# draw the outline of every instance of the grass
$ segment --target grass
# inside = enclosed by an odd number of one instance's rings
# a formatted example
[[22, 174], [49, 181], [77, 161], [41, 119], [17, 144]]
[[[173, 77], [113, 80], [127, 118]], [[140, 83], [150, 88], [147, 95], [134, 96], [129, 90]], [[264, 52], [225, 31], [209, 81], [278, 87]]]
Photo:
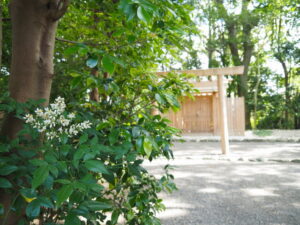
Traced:
[[274, 131], [268, 130], [254, 130], [253, 133], [254, 134], [261, 137], [270, 136], [273, 132]]

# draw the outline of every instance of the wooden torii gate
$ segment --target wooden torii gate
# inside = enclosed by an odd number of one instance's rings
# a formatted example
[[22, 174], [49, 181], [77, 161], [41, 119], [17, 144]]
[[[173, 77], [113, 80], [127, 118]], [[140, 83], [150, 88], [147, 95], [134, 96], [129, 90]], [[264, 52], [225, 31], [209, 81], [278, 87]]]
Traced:
[[165, 75], [171, 72], [183, 73], [188, 74], [192, 74], [196, 76], [217, 76], [218, 86], [219, 99], [220, 113], [219, 115], [221, 123], [220, 125], [221, 131], [221, 144], [222, 154], [228, 154], [229, 152], [229, 135], [228, 126], [227, 115], [226, 96], [226, 92], [224, 82], [224, 75], [242, 75], [244, 71], [244, 66], [235, 66], [237, 67], [215, 68], [206, 69], [186, 70], [171, 71], [163, 72], [157, 72], [157, 75]]

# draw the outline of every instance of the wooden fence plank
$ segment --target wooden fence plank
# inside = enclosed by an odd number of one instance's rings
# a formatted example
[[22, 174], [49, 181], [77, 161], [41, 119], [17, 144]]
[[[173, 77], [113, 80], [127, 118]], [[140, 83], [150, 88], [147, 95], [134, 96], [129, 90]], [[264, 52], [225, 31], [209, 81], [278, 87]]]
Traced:
[[[167, 118], [172, 122], [172, 126], [182, 130], [187, 133], [192, 132], [207, 133], [211, 133], [215, 135], [220, 135], [220, 123], [219, 112], [220, 108], [218, 104], [218, 96], [219, 95], [215, 94], [211, 96], [195, 96], [195, 101], [187, 98], [183, 101], [181, 110], [175, 113], [171, 111], [163, 115]], [[226, 102], [227, 104], [227, 114], [229, 135], [233, 135], [237, 136], [244, 135], [245, 130], [245, 126], [244, 101], [243, 97], [235, 97], [233, 98], [227, 98]]]

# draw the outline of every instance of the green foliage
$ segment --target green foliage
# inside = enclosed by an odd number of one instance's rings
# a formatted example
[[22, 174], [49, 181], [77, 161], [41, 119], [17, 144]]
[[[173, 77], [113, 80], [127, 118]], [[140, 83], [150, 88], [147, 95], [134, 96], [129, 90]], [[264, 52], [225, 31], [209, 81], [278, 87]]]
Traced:
[[[200, 47], [208, 59], [208, 67], [222, 67], [244, 65], [247, 73], [243, 76], [233, 76], [227, 92], [229, 97], [231, 95], [245, 96], [246, 110], [246, 117], [252, 115], [251, 119], [256, 121], [252, 123], [262, 129], [275, 129], [273, 128], [295, 129], [299, 129], [299, 110], [295, 102], [299, 93], [299, 54], [299, 39], [297, 35], [297, 29], [299, 26], [299, 11], [296, 6], [300, 1], [283, 0], [235, 1], [226, 0], [218, 1], [205, 0], [201, 1], [191, 1], [197, 9], [197, 19], [201, 26], [205, 26], [208, 31], [206, 35], [200, 39], [205, 43]], [[190, 60], [186, 60], [185, 66], [189, 67], [195, 65], [196, 55]], [[249, 70], [246, 68], [249, 64]]]
[[[1, 137], [0, 148], [0, 157], [1, 191], [13, 196], [12, 209], [17, 215], [25, 211], [27, 216], [19, 222], [25, 224], [38, 220], [43, 224], [116, 224], [121, 217], [130, 225], [145, 224], [161, 224], [155, 216], [164, 207], [158, 193], [164, 190], [170, 192], [176, 188], [168, 167], [165, 167], [165, 174], [158, 180], [143, 167], [144, 160], [153, 160], [158, 157], [173, 158], [171, 139], [180, 131], [169, 126], [169, 121], [160, 115], [169, 110], [178, 110], [180, 106], [180, 98], [189, 94], [193, 89], [183, 75], [172, 74], [167, 77], [158, 77], [150, 71], [156, 71], [160, 63], [168, 63], [167, 54], [177, 57], [179, 50], [186, 47], [185, 34], [196, 31], [189, 17], [190, 6], [181, 1], [136, 0], [104, 1], [73, 1], [67, 13], [61, 22], [58, 31], [58, 36], [70, 41], [57, 42], [55, 56], [56, 74], [53, 86], [52, 97], [63, 96], [68, 102], [67, 110], [76, 112], [76, 123], [89, 120], [93, 127], [71, 137], [59, 134], [59, 138], [47, 139], [47, 130], [41, 133], [26, 123], [15, 139], [11, 140]], [[6, 95], [0, 98], [0, 112], [9, 113], [23, 120], [25, 114], [34, 112], [42, 101], [31, 101], [24, 103], [17, 103]], [[99, 100], [91, 99], [90, 92], [96, 90]], [[7, 79], [0, 77], [1, 84], [7, 86]]]
[[[158, 78], [152, 74], [145, 73], [142, 75], [127, 76], [114, 80], [110, 80], [108, 84], [113, 85], [114, 89], [107, 88], [100, 91], [101, 95], [106, 95], [98, 102], [79, 102], [70, 106], [76, 112], [76, 121], [82, 121], [88, 119], [94, 125], [83, 133], [73, 137], [65, 137], [41, 140], [47, 132], [41, 134], [35, 129], [24, 123], [24, 128], [18, 133], [18, 138], [11, 141], [1, 139], [1, 153], [0, 172], [4, 177], [0, 180], [2, 191], [13, 194], [16, 200], [12, 208], [16, 213], [21, 213], [17, 207], [23, 204], [26, 208], [27, 221], [31, 221], [38, 218], [44, 223], [56, 224], [63, 220], [67, 224], [81, 224], [80, 219], [85, 218], [87, 223], [102, 224], [117, 224], [118, 218], [123, 217], [127, 224], [161, 224], [155, 216], [156, 212], [165, 209], [157, 194], [163, 190], [170, 192], [176, 188], [173, 182], [173, 176], [168, 173], [168, 166], [165, 174], [159, 180], [150, 174], [142, 167], [143, 160], [150, 160], [162, 156], [172, 159], [171, 144], [172, 136], [177, 134], [178, 130], [168, 126], [168, 121], [159, 115], [152, 114], [154, 109], [163, 112], [168, 109], [180, 107], [177, 99], [193, 90], [183, 76], [174, 74], [169, 77]], [[19, 118], [23, 118], [25, 113], [30, 112], [41, 102], [16, 103], [10, 98], [2, 99], [1, 110], [7, 112], [15, 112]], [[106, 79], [99, 79], [99, 88], [106, 83]], [[4, 156], [10, 151], [10, 157]]]
[[270, 130], [254, 130], [253, 133], [258, 136], [265, 137], [266, 136], [270, 136], [272, 133], [272, 131]]

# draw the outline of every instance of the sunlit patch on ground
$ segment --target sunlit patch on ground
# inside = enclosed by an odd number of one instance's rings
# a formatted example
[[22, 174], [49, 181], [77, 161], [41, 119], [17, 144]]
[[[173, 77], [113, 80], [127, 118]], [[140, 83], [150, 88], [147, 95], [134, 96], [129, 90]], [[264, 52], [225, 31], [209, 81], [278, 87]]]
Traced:
[[252, 188], [242, 189], [243, 192], [250, 196], [256, 197], [257, 195], [257, 197], [264, 196], [262, 197], [271, 196], [278, 196], [278, 194], [275, 194], [274, 191], [276, 189], [272, 188], [269, 188], [266, 187], [262, 188]]
[[211, 187], [207, 188], [203, 188], [198, 190], [199, 193], [217, 193], [222, 191], [222, 190], [217, 188]]
[[[175, 161], [160, 160], [145, 164], [146, 167], [158, 177], [162, 172], [163, 165], [168, 164], [174, 165], [173, 173], [179, 190], [170, 195], [164, 194], [160, 197], [164, 198], [167, 210], [158, 215], [164, 225], [261, 225], [273, 225], [277, 224], [288, 225], [300, 225], [300, 163], [293, 163], [277, 161], [224, 160], [220, 160], [219, 147], [219, 143], [193, 143], [189, 142], [184, 144], [176, 144], [174, 152], [175, 156]], [[250, 158], [262, 158], [291, 159], [296, 158], [300, 159], [300, 143], [235, 143], [232, 148], [232, 155], [237, 159], [245, 154]]]

